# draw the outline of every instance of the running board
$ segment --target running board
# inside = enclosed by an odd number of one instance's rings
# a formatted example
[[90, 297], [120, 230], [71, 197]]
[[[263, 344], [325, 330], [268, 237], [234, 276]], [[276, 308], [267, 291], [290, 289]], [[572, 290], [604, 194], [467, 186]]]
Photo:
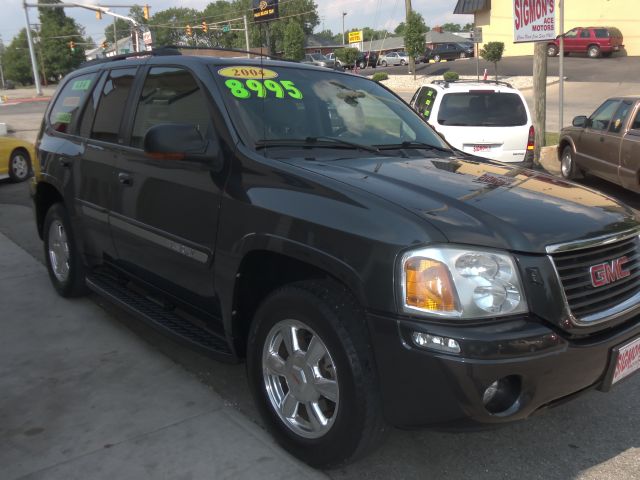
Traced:
[[160, 331], [169, 335], [204, 353], [222, 360], [234, 361], [234, 357], [224, 337], [215, 334], [196, 325], [175, 313], [166, 309], [137, 292], [129, 288], [120, 281], [107, 273], [99, 272], [92, 272], [87, 276], [86, 281], [88, 288], [148, 323]]

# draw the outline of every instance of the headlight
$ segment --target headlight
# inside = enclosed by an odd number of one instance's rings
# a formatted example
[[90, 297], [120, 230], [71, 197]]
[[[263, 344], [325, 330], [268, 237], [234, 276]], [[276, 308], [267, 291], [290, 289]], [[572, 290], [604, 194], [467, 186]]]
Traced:
[[419, 313], [432, 316], [468, 319], [501, 316], [527, 312], [528, 308], [519, 275], [513, 258], [508, 254], [495, 251], [447, 247], [427, 248], [408, 252], [402, 257], [400, 271], [401, 278], [403, 310], [408, 313]]

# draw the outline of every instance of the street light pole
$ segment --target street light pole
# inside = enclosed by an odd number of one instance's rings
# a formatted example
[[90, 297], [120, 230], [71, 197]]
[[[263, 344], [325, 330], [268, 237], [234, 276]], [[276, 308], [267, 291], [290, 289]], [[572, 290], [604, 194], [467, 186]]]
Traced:
[[[411, 0], [405, 0], [406, 14], [406, 24], [408, 27], [410, 14], [412, 10]], [[415, 60], [413, 56], [409, 56], [409, 73], [414, 73], [414, 77], [415, 75]]]
[[344, 47], [345, 43], [345, 17], [347, 14], [347, 12], [342, 12], [342, 44]]
[[42, 91], [38, 71], [31, 30], [26, 1], [24, 1], [23, 6], [25, 15], [26, 27], [26, 31], [29, 49], [32, 67], [33, 72], [34, 76], [34, 83], [36, 88], [36, 92], [37, 96], [42, 96]]

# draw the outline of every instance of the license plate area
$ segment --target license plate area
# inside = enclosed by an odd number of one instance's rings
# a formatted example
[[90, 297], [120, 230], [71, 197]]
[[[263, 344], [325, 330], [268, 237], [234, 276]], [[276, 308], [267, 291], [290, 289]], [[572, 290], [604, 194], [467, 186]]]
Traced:
[[609, 367], [608, 371], [602, 386], [601, 390], [608, 391], [615, 385], [640, 370], [640, 336], [620, 346], [613, 348], [611, 352]]

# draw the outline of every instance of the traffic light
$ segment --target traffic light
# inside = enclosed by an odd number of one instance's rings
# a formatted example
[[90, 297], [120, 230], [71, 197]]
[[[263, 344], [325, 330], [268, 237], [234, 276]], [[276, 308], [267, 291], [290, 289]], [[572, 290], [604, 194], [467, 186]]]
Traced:
[[202, 29], [203, 33], [207, 33], [208, 31], [208, 26], [206, 22], [207, 21], [202, 21]]
[[192, 36], [193, 32], [192, 33], [192, 29], [190, 25], [187, 25], [185, 31], [186, 29], [186, 35], [188, 36]]
[[145, 20], [149, 20], [150, 14], [149, 16], [149, 12], [150, 8], [149, 5], [144, 5], [143, 10], [143, 16]]
[[96, 13], [96, 19], [101, 20], [102, 18], [102, 12], [100, 10], [96, 10], [95, 15]]
[[73, 53], [75, 52], [75, 43], [74, 41], [70, 41], [69, 44], [70, 51]]

